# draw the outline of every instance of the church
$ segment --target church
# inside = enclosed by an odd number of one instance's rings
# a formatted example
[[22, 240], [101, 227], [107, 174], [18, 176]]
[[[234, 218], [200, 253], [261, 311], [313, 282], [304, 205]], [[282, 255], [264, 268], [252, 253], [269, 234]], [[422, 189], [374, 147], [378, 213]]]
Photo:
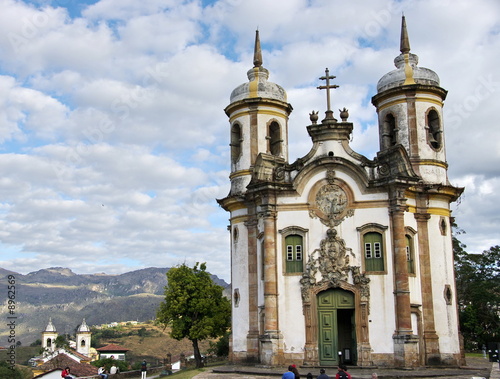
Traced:
[[458, 321], [452, 245], [450, 204], [458, 199], [464, 189], [452, 186], [448, 180], [442, 105], [448, 92], [440, 86], [439, 77], [434, 71], [418, 66], [418, 56], [411, 53], [406, 23], [402, 18], [400, 54], [394, 60], [396, 68], [380, 78], [372, 101], [378, 116], [379, 150], [374, 158], [370, 159], [352, 150], [349, 144], [354, 125], [348, 121], [349, 113], [345, 108], [336, 115], [330, 105], [330, 90], [337, 87], [327, 69], [319, 84], [328, 99], [324, 119], [313, 110], [307, 130], [312, 141], [310, 152], [293, 162], [288, 161], [288, 122], [292, 108], [282, 87], [269, 81], [269, 71], [264, 67], [258, 31], [256, 35], [253, 67], [248, 72], [248, 81], [235, 88], [225, 109], [230, 125], [230, 193], [218, 203], [230, 214], [232, 306], [231, 360], [235, 363], [256, 363], [266, 365], [336, 366], [341, 363], [349, 365], [411, 368], [426, 365], [462, 365], [464, 360]]

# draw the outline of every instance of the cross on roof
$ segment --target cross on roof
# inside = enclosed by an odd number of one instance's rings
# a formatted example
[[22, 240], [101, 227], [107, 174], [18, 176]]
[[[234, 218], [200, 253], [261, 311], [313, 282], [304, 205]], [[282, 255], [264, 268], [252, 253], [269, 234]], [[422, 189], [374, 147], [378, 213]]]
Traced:
[[322, 80], [326, 80], [326, 85], [324, 86], [318, 86], [317, 88], [321, 90], [322, 89], [326, 89], [327, 95], [327, 104], [326, 119], [334, 119], [333, 116], [333, 111], [331, 110], [330, 97], [330, 89], [334, 89], [339, 87], [338, 85], [334, 85], [334, 84], [330, 85], [330, 79], [333, 79], [337, 77], [335, 76], [330, 76], [329, 74], [329, 70], [327, 67], [325, 70], [325, 76], [320, 77], [319, 79]]

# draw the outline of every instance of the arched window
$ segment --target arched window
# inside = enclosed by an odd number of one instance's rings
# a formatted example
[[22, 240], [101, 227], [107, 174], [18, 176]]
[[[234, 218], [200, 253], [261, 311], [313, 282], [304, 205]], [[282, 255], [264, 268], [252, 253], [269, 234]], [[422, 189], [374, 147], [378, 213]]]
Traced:
[[365, 271], [384, 271], [384, 259], [383, 246], [382, 235], [377, 232], [369, 232], [363, 235], [364, 249]]
[[46, 342], [47, 347], [51, 348], [50, 347], [52, 346], [52, 342], [51, 338], [47, 338], [47, 344]]
[[242, 137], [241, 126], [237, 123], [232, 125], [231, 130], [231, 144], [230, 142], [231, 150], [231, 158], [233, 163], [237, 162], [241, 155], [241, 149]]
[[434, 149], [440, 149], [442, 144], [442, 134], [438, 112], [433, 109], [428, 112], [427, 117], [427, 140], [430, 146]]
[[369, 274], [373, 273], [378, 274], [385, 274], [386, 270], [385, 261], [386, 261], [385, 232], [389, 227], [374, 223], [369, 223], [357, 228], [357, 229], [360, 234], [360, 239], [361, 245], [360, 247], [363, 260], [364, 271]]
[[408, 272], [410, 274], [415, 274], [415, 262], [414, 255], [413, 240], [412, 236], [408, 235], [405, 235], [406, 247], [407, 262]]
[[285, 241], [286, 267], [286, 273], [292, 273], [303, 272], [303, 238], [299, 235], [294, 234], [286, 236]]
[[397, 144], [397, 136], [396, 121], [393, 115], [389, 113], [386, 116], [383, 124], [382, 133], [382, 144], [381, 148], [386, 149]]
[[269, 125], [268, 136], [269, 145], [268, 149], [269, 153], [273, 155], [278, 156], [281, 154], [281, 141], [282, 143], [281, 134], [281, 130], [279, 124], [274, 121]]
[[81, 347], [85, 347], [86, 345], [86, 343], [84, 339], [82, 339], [80, 345]]

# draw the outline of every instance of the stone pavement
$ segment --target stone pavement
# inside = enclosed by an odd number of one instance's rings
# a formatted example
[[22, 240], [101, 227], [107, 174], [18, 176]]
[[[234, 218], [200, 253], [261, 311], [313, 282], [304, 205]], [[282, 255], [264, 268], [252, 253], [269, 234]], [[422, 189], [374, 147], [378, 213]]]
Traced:
[[[500, 372], [498, 368], [498, 363], [491, 363], [487, 359], [479, 358], [467, 358], [468, 367], [459, 368], [421, 368], [412, 370], [365, 368], [351, 367], [349, 371], [353, 379], [371, 379], [371, 374], [376, 372], [379, 379], [412, 379], [416, 378], [421, 379], [465, 379], [478, 378], [500, 379]], [[285, 369], [283, 368], [270, 368], [250, 366], [234, 366], [229, 365], [212, 368], [195, 376], [194, 379], [214, 379], [218, 378], [225, 379], [235, 378], [248, 379], [275, 379], [280, 378]], [[312, 372], [314, 379], [319, 373], [319, 368], [308, 368], [300, 367], [301, 378], [304, 378], [308, 372]], [[326, 373], [333, 379], [337, 371], [335, 368], [327, 368]]]

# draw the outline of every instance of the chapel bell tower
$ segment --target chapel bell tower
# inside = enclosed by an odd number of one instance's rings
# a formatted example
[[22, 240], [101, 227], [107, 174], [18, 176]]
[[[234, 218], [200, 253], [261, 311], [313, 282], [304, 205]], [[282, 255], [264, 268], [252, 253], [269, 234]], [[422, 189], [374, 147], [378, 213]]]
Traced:
[[230, 97], [230, 104], [225, 108], [231, 127], [230, 145], [231, 149], [231, 194], [241, 194], [245, 192], [246, 187], [249, 183], [257, 157], [261, 153], [267, 154], [272, 159], [282, 161], [288, 161], [288, 119], [293, 107], [287, 101], [286, 91], [281, 86], [268, 81], [269, 71], [263, 67], [262, 55], [258, 30], [256, 33], [253, 66], [247, 73], [249, 82], [242, 84], [233, 90]]
[[49, 321], [45, 329], [42, 333], [42, 346], [46, 351], [53, 352], [55, 349], [55, 341], [58, 335], [57, 331], [55, 327], [52, 322], [51, 318], [49, 318]]
[[86, 356], [90, 356], [91, 338], [91, 332], [90, 328], [86, 323], [85, 319], [83, 319], [82, 324], [78, 328], [76, 334], [76, 348], [77, 352]]
[[439, 185], [448, 185], [443, 126], [443, 103], [448, 92], [441, 87], [438, 75], [430, 69], [418, 66], [418, 56], [411, 53], [405, 18], [403, 15], [402, 22], [400, 50], [401, 54], [394, 59], [396, 69], [383, 76], [377, 84], [377, 94], [372, 98], [372, 102], [376, 107], [379, 119], [380, 152], [384, 152], [399, 144], [403, 145], [409, 156], [414, 171], [421, 176], [425, 183]]

